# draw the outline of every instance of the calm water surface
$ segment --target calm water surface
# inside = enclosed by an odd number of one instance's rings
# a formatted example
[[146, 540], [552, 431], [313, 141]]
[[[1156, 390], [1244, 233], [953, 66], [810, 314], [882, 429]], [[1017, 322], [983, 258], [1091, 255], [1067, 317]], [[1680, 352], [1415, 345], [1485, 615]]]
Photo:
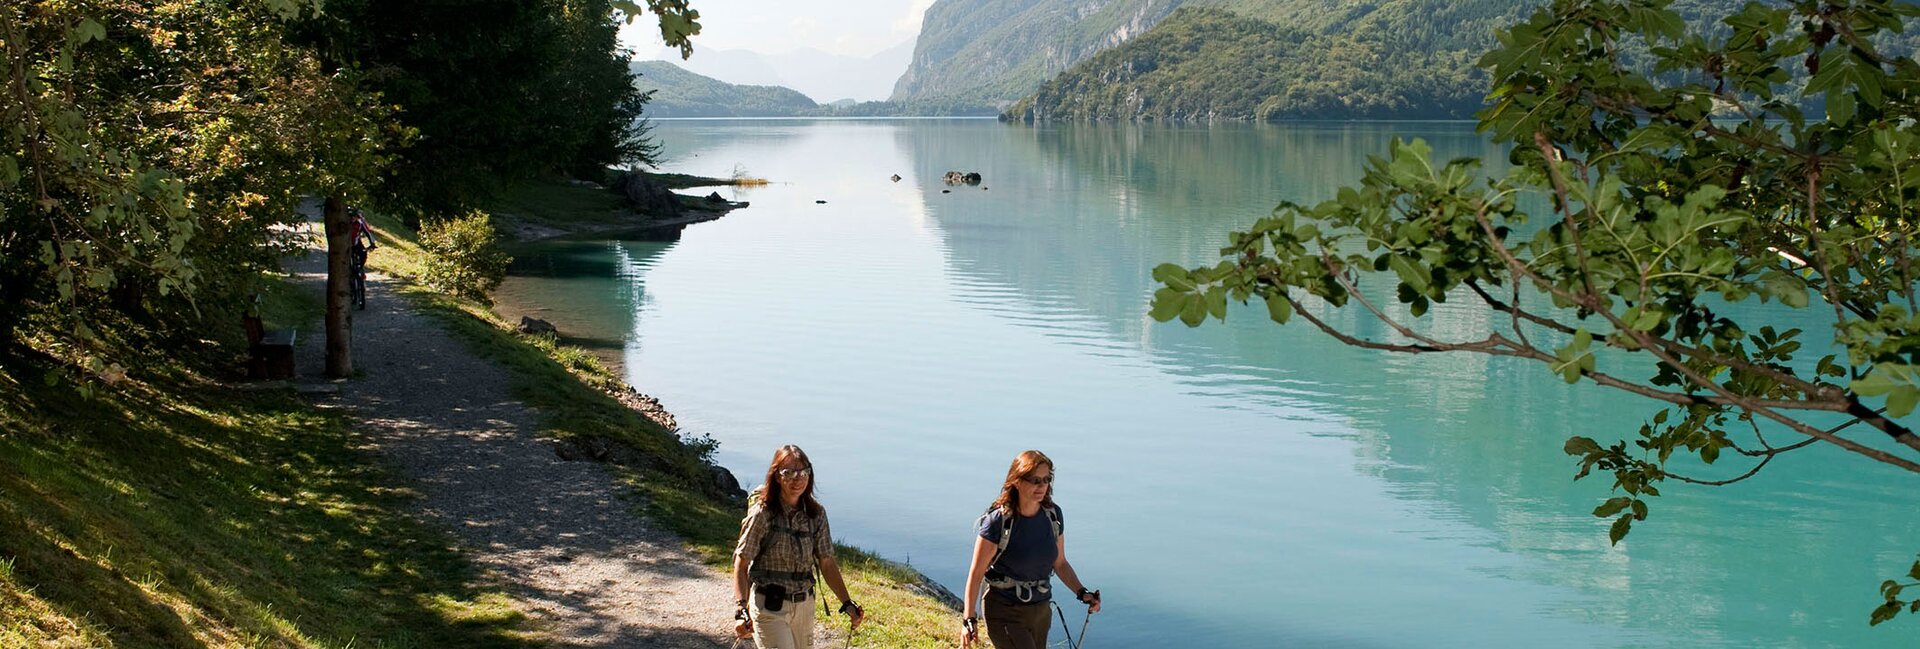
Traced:
[[[1213, 263], [1226, 235], [1282, 202], [1328, 199], [1396, 134], [1427, 138], [1440, 156], [1504, 157], [1466, 124], [1415, 123], [1205, 127], [1011, 127], [988, 121], [660, 122], [671, 171], [726, 176], [738, 166], [773, 185], [727, 192], [753, 207], [687, 230], [680, 242], [554, 241], [523, 250], [501, 300], [541, 311], [563, 331], [619, 357], [632, 383], [662, 399], [689, 432], [713, 435], [723, 464], [755, 482], [776, 445], [797, 442], [813, 456], [838, 538], [908, 562], [957, 591], [971, 546], [971, 528], [1018, 450], [1037, 447], [1056, 459], [1071, 559], [1084, 579], [1107, 595], [1087, 646], [1496, 647], [1910, 647], [1920, 644], [1920, 623], [1867, 628], [1879, 581], [1902, 573], [1920, 546], [1912, 477], [1816, 446], [1780, 459], [1758, 478], [1718, 490], [1670, 484], [1626, 542], [1610, 548], [1604, 521], [1588, 514], [1607, 494], [1607, 477], [1572, 482], [1575, 466], [1560, 448], [1570, 434], [1617, 439], [1654, 412], [1648, 402], [1591, 386], [1568, 387], [1542, 367], [1474, 356], [1404, 357], [1352, 350], [1304, 326], [1272, 326], [1258, 305], [1196, 330], [1145, 316], [1156, 263]], [[1457, 303], [1438, 305], [1421, 326], [1476, 339], [1497, 322]], [[942, 186], [946, 170], [980, 171], [983, 188]], [[1699, 473], [1725, 478], [1746, 469], [1735, 457]], [[1344, 326], [1378, 335], [1379, 325], [1336, 311]]]

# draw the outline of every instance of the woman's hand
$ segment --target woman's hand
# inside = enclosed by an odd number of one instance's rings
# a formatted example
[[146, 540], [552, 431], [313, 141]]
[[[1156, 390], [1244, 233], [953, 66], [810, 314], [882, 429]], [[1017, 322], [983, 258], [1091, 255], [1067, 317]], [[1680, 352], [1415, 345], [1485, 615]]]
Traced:
[[743, 599], [736, 608], [734, 631], [737, 638], [744, 639], [751, 637], [752, 633], [752, 623]]
[[960, 646], [964, 649], [969, 649], [978, 639], [978, 629], [977, 618], [970, 616], [963, 619], [961, 638]]
[[1087, 590], [1083, 588], [1077, 594], [1077, 599], [1088, 606], [1090, 613], [1098, 613], [1101, 608], [1101, 596], [1099, 591], [1095, 590]]
[[864, 619], [864, 608], [858, 604], [851, 601], [844, 601], [839, 610], [850, 618], [851, 627], [850, 631], [855, 630], [861, 625]]

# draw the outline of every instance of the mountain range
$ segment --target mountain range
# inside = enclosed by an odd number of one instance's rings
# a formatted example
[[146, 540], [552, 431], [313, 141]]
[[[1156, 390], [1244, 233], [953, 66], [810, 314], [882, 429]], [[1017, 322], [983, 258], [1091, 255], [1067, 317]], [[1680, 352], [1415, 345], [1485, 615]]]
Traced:
[[888, 98], [896, 80], [905, 70], [913, 52], [914, 42], [909, 40], [866, 57], [845, 56], [808, 48], [775, 54], [765, 54], [748, 50], [696, 49], [691, 57], [682, 60], [677, 49], [662, 48], [652, 59], [670, 62], [689, 72], [739, 85], [781, 86], [798, 91], [818, 103], [880, 101]]
[[[924, 13], [921, 30], [886, 102], [867, 104], [845, 114], [959, 114], [991, 110], [1021, 120], [1233, 120], [1469, 117], [1483, 102], [1487, 79], [1474, 63], [1495, 44], [1494, 31], [1524, 19], [1546, 0], [935, 0]], [[796, 84], [769, 59], [710, 52], [706, 70], [733, 67], [717, 77]], [[1674, 0], [1669, 7], [1694, 26], [1711, 29], [1732, 9], [1720, 0]], [[848, 76], [852, 63], [802, 63], [797, 55], [781, 63], [829, 76]], [[1920, 38], [1900, 33], [1883, 39], [1892, 54], [1907, 55]], [[905, 56], [903, 47], [887, 56]]]
[[653, 93], [646, 106], [644, 114], [649, 117], [769, 117], [807, 114], [818, 109], [818, 105], [804, 94], [785, 87], [762, 85], [735, 85], [690, 72], [666, 61], [632, 61], [628, 67], [636, 74], [635, 87]]

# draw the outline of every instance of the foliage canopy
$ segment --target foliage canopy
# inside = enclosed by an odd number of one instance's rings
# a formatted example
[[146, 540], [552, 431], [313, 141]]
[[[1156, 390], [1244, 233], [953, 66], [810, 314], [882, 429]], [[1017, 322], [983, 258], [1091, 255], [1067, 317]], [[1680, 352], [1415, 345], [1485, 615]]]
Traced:
[[[1613, 475], [1617, 495], [1596, 508], [1616, 543], [1643, 519], [1664, 480], [1719, 486], [1751, 477], [1778, 455], [1823, 442], [1875, 463], [1920, 474], [1920, 441], [1906, 419], [1920, 402], [1920, 300], [1915, 293], [1915, 201], [1920, 198], [1920, 63], [1882, 53], [1873, 40], [1920, 13], [1920, 6], [1886, 0], [1805, 0], [1774, 6], [1752, 3], [1725, 16], [1713, 31], [1691, 30], [1666, 0], [1558, 0], [1499, 35], [1500, 46], [1479, 61], [1494, 83], [1479, 126], [1512, 148], [1513, 172], [1487, 181], [1476, 160], [1433, 161], [1424, 142], [1395, 143], [1388, 157], [1372, 159], [1360, 184], [1317, 206], [1286, 203], [1231, 239], [1214, 267], [1157, 267], [1152, 317], [1198, 325], [1257, 295], [1278, 324], [1301, 320], [1352, 346], [1404, 353], [1477, 353], [1536, 361], [1570, 383], [1586, 380], [1663, 403], [1628, 443], [1573, 437], [1565, 445], [1583, 477], [1596, 469]], [[1434, 303], [1465, 300], [1496, 315], [1483, 338], [1453, 339], [1425, 333], [1418, 321]], [[1749, 301], [1830, 315], [1830, 327], [1811, 332], [1723, 308]], [[1375, 339], [1339, 330], [1321, 316], [1339, 308], [1361, 308], [1394, 333]], [[1727, 480], [1710, 480], [1676, 473], [1675, 453], [1709, 464], [1738, 455], [1746, 472]], [[1869, 621], [1875, 624], [1920, 607], [1900, 594], [1913, 584], [1889, 580]], [[1603, 352], [1646, 362], [1642, 378], [1604, 371], [1595, 360]], [[1393, 286], [1397, 307], [1362, 289], [1372, 280]], [[1802, 359], [1801, 346], [1830, 344], [1836, 353]], [[1528, 197], [1544, 197], [1545, 210], [1527, 209]], [[1628, 60], [1634, 52], [1647, 53], [1651, 66]], [[1802, 110], [1808, 100], [1825, 109], [1820, 116]], [[1790, 444], [1778, 440], [1782, 428], [1800, 439]], [[1920, 562], [1905, 577], [1920, 581]]]
[[519, 0], [388, 2], [357, 0], [152, 1], [32, 0], [0, 4], [0, 360], [45, 359], [83, 388], [124, 376], [127, 349], [178, 350], [194, 347], [211, 330], [234, 327], [261, 271], [272, 268], [288, 249], [283, 227], [301, 220], [295, 207], [303, 194], [355, 201], [372, 198], [419, 215], [453, 213], [497, 185], [533, 175], [589, 172], [596, 178], [604, 165], [645, 159], [654, 152], [639, 117], [643, 98], [633, 87], [614, 37], [618, 19], [656, 13], [666, 42], [687, 51], [699, 17], [683, 0]]

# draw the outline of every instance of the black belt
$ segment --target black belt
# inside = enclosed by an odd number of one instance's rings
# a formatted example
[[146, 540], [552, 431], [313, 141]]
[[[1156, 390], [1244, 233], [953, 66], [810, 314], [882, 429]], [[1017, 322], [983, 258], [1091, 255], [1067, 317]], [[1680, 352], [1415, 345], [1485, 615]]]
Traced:
[[756, 578], [767, 577], [797, 581], [812, 581], [814, 574], [810, 571], [779, 571], [755, 569], [749, 571], [750, 576]]
[[756, 591], [757, 594], [764, 599], [776, 599], [781, 601], [794, 602], [798, 602], [806, 600], [812, 595], [811, 590], [803, 590], [803, 591], [792, 593], [785, 593], [776, 597], [769, 597], [769, 594], [761, 591]]

